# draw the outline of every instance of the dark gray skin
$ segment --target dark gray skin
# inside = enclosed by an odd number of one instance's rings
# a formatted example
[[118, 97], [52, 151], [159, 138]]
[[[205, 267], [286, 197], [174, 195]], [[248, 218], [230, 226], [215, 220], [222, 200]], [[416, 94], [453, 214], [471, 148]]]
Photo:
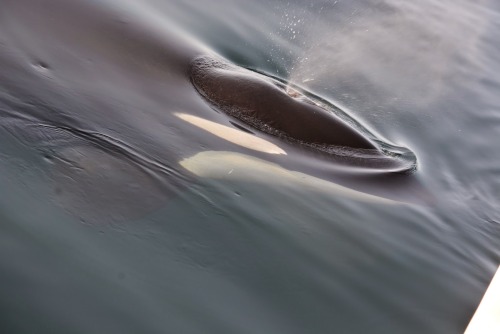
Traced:
[[[125, 1], [103, 0], [0, 0], [0, 124], [1, 154], [23, 156], [40, 174], [52, 190], [50, 197], [72, 214], [89, 221], [135, 219], [158, 207], [196, 178], [178, 166], [180, 160], [206, 150], [237, 151], [271, 161], [289, 169], [300, 171], [372, 192], [381, 186], [366, 187], [366, 174], [405, 171], [412, 166], [385, 156], [373, 141], [354, 128], [319, 107], [288, 95], [267, 77], [216, 60], [213, 67], [199, 68], [199, 59], [220, 59], [213, 52], [154, 15], [131, 6]], [[231, 127], [243, 128], [287, 150], [288, 156], [271, 156], [233, 145], [175, 117], [176, 112], [188, 113]], [[342, 146], [366, 152], [355, 158], [327, 153], [313, 149], [315, 145]], [[345, 166], [352, 167], [351, 176], [366, 171], [363, 182], [354, 182], [346, 176]], [[13, 159], [2, 159], [3, 168], [16, 174], [19, 166]]]
[[252, 125], [260, 130], [292, 139], [300, 142], [321, 145], [331, 145], [347, 147], [357, 149], [369, 149], [376, 150], [376, 146], [371, 142], [359, 131], [324, 109], [309, 102], [292, 97], [270, 80], [251, 72], [208, 57], [201, 57], [194, 61], [191, 70], [191, 75], [194, 84], [202, 95], [219, 108], [232, 116]]

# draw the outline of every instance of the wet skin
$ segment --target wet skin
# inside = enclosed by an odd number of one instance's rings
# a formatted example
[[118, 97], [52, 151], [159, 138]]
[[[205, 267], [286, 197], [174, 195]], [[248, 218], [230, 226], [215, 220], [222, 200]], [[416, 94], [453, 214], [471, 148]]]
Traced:
[[[200, 43], [172, 27], [154, 14], [121, 1], [0, 0], [0, 134], [3, 140], [11, 141], [21, 149], [31, 152], [34, 164], [53, 189], [52, 198], [72, 214], [92, 220], [107, 216], [117, 220], [136, 218], [161, 205], [172, 195], [196, 180], [196, 176], [181, 168], [179, 161], [203, 151], [230, 151], [242, 153], [275, 163], [283, 167], [371, 192], [390, 188], [389, 194], [395, 193], [386, 176], [394, 172], [404, 172], [414, 168], [414, 162], [387, 155], [373, 137], [300, 94], [287, 94], [283, 85], [271, 78], [233, 65]], [[192, 115], [239, 131], [243, 130], [279, 147], [288, 154], [273, 155], [236, 144], [226, 137], [213, 135], [178, 117], [178, 113]], [[367, 182], [374, 174], [385, 182]]]
[[295, 91], [295, 96], [288, 95], [284, 90], [267, 78], [237, 67], [221, 60], [216, 60], [210, 57], [200, 57], [193, 62], [191, 70], [191, 77], [198, 91], [218, 108], [226, 113], [247, 123], [260, 130], [279, 135], [304, 143], [341, 146], [358, 149], [376, 149], [375, 145], [359, 131], [331, 113], [307, 100], [297, 99], [302, 96]]

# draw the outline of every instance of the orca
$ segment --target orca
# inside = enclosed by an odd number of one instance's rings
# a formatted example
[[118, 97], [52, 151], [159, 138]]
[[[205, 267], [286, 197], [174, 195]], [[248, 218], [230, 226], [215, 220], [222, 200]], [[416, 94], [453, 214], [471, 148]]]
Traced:
[[320, 181], [339, 183], [346, 187], [360, 191], [377, 192], [378, 186], [364, 186], [373, 175], [382, 175], [384, 185], [393, 174], [406, 174], [416, 169], [416, 158], [410, 150], [386, 142], [340, 108], [281, 79], [236, 65], [165, 20], [154, 12], [122, 0], [14, 0], [0, 0], [0, 124], [1, 152], [6, 155], [8, 144], [16, 148], [7, 152], [18, 158], [2, 162], [15, 171], [20, 161], [33, 167], [48, 184], [51, 199], [70, 213], [88, 221], [135, 219], [160, 206], [190, 183], [207, 174], [193, 168], [193, 162], [205, 157], [214, 169], [213, 159], [219, 157], [222, 165], [230, 155], [204, 152], [231, 152], [248, 162], [246, 168], [267, 166], [278, 173], [267, 173], [276, 178], [287, 169], [288, 180], [298, 180], [297, 175], [311, 175], [306, 179], [317, 185]]

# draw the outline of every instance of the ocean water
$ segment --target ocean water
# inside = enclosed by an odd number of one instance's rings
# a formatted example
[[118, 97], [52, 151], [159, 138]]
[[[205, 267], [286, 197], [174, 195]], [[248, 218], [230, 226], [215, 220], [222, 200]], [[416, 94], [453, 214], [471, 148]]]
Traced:
[[[0, 0], [0, 333], [20, 333], [463, 333], [499, 263], [500, 253], [500, 45], [500, 6], [494, 1], [400, 1], [396, 0], [338, 1], [217, 0], [212, 2], [166, 0], [86, 1], [93, 11], [65, 10], [63, 0]], [[200, 45], [238, 65], [290, 82], [346, 110], [350, 115], [386, 141], [409, 148], [417, 156], [418, 166], [412, 174], [330, 175], [326, 166], [306, 175], [292, 159], [310, 159], [298, 153], [273, 165], [231, 164], [231, 160], [200, 160], [201, 169], [222, 168], [224, 176], [183, 179], [178, 161], [214, 150], [242, 154], [241, 150], [213, 140], [201, 133], [161, 122], [162, 113], [199, 106], [181, 82], [182, 75], [161, 62], [172, 63], [186, 54], [184, 40]], [[88, 148], [64, 134], [42, 131], [32, 136], [34, 123], [18, 125], [6, 116], [18, 109], [46, 120], [71, 115], [83, 124], [94, 124], [165, 167], [165, 176], [151, 178], [112, 155]], [[59, 150], [64, 159], [79, 161], [96, 174], [79, 178], [76, 172], [52, 161], [51, 152]], [[365, 201], [317, 180], [328, 180], [379, 197]], [[132, 27], [138, 20], [155, 31], [155, 35], [106, 24], [103, 11], [112, 11], [108, 20]], [[179, 38], [178, 48], [164, 53], [153, 45], [163, 39]], [[109, 56], [116, 68], [101, 66], [89, 49]], [[40, 79], [33, 79], [24, 68], [34, 65]], [[403, 202], [395, 204], [380, 197]]]

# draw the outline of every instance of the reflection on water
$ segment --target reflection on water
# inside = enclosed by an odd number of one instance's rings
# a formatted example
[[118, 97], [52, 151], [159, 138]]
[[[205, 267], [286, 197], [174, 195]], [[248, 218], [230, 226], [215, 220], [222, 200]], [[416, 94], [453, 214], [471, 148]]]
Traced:
[[[146, 13], [157, 19], [134, 29], [134, 15], [128, 12], [109, 24], [84, 25], [87, 19], [101, 17], [100, 4], [94, 12], [81, 12], [81, 25], [60, 29], [52, 23], [65, 16], [61, 0], [47, 0], [46, 11], [55, 19], [44, 22], [29, 7], [41, 5], [29, 0], [3, 1], [5, 10], [0, 12], [0, 293], [0, 331], [7, 333], [391, 333], [462, 333], [499, 263], [499, 237], [500, 151], [496, 142], [500, 134], [500, 49], [497, 42], [500, 29], [500, 8], [489, 1], [321, 1], [216, 1], [207, 6], [191, 0], [132, 0]], [[231, 123], [202, 103], [183, 72], [190, 45], [166, 54], [157, 49], [180, 34], [188, 33], [211, 50], [240, 65], [294, 84], [338, 105], [381, 138], [415, 152], [420, 165], [413, 175], [388, 176], [341, 173], [313, 154], [302, 152], [269, 136], [242, 146]], [[34, 121], [52, 119], [69, 123], [81, 132], [39, 130]], [[419, 201], [395, 206], [375, 193], [396, 201], [417, 188], [402, 185], [411, 181], [419, 184]], [[68, 43], [50, 51], [33, 35], [39, 29]], [[30, 78], [17, 64], [32, 63], [35, 54], [45, 66]], [[84, 32], [73, 38], [79, 26], [94, 28], [89, 36]], [[118, 1], [107, 0], [102, 7], [121, 8]], [[17, 130], [29, 123], [32, 130], [20, 136]], [[194, 109], [208, 113], [200, 119], [190, 115]], [[14, 95], [28, 86], [32, 94]], [[155, 33], [145, 34], [144, 26], [153, 26]], [[102, 59], [85, 50], [99, 50]], [[20, 110], [24, 119], [10, 116]], [[105, 130], [109, 138], [94, 135]], [[45, 94], [44, 104], [34, 98]], [[84, 210], [92, 219], [81, 219]]]

